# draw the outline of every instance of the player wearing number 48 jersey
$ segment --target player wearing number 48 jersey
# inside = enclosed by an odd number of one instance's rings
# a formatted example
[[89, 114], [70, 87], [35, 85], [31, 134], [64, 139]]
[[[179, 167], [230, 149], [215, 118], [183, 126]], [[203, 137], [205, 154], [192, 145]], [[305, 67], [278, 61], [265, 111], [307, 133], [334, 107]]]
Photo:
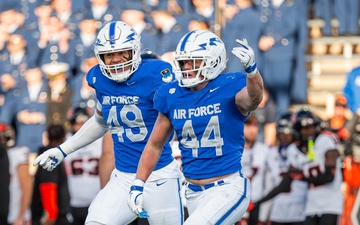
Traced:
[[95, 45], [94, 51], [99, 63], [88, 72], [87, 77], [88, 84], [95, 89], [98, 102], [95, 114], [87, 121], [75, 135], [56, 148], [51, 149], [38, 157], [34, 162], [47, 169], [51, 170], [69, 154], [102, 137], [110, 129], [114, 145], [115, 167], [108, 183], [96, 196], [90, 206], [85, 225], [111, 225], [128, 224], [137, 218], [137, 214], [142, 217], [147, 218], [150, 224], [177, 225], [183, 223], [183, 208], [181, 204], [180, 187], [181, 173], [178, 164], [172, 156], [172, 151], [168, 141], [164, 146], [164, 150], [147, 184], [143, 197], [147, 200], [144, 206], [148, 213], [138, 210], [135, 215], [129, 208], [126, 203], [130, 187], [134, 179], [139, 159], [144, 147], [147, 142], [158, 114], [158, 111], [153, 108], [153, 98], [156, 90], [165, 83], [173, 80], [172, 68], [169, 63], [155, 59], [140, 60], [140, 38], [133, 28], [119, 20], [107, 24], [99, 31]]
[[237, 40], [239, 46], [232, 49], [233, 54], [239, 58], [247, 73], [221, 73], [226, 67], [226, 54], [224, 43], [212, 32], [204, 30], [196, 30], [188, 33], [179, 41], [174, 58], [174, 70], [180, 81], [166, 84], [159, 88], [154, 99], [155, 108], [160, 112], [152, 133], [141, 157], [136, 178], [129, 194], [129, 207], [134, 211], [141, 209], [144, 201], [144, 209], [149, 200], [141, 197], [142, 191], [146, 192], [149, 175], [156, 165], [164, 145], [174, 129], [177, 136], [182, 156], [182, 166], [184, 175], [187, 181], [185, 195], [189, 216], [184, 224], [232, 224], [239, 220], [248, 207], [250, 187], [248, 179], [241, 174], [241, 158], [244, 146], [244, 122], [250, 110], [255, 110], [262, 99], [263, 87], [262, 78], [256, 67], [254, 52], [245, 40]]

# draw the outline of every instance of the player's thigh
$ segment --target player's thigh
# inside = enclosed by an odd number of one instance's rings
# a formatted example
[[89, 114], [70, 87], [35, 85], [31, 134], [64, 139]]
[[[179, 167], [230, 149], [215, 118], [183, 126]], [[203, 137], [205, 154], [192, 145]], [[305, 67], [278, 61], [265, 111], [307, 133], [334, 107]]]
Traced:
[[184, 219], [183, 206], [181, 200], [181, 182], [179, 178], [172, 178], [170, 179], [163, 179], [155, 181], [150, 181], [146, 182], [144, 189], [144, 209], [148, 212], [150, 217], [148, 220], [150, 224], [157, 225], [161, 224], [168, 225], [177, 225], [182, 224]]
[[249, 191], [249, 181], [245, 178], [239, 176], [221, 186], [216, 186], [201, 192], [194, 192], [189, 189], [186, 189], [187, 206], [189, 210], [189, 216], [185, 222], [188, 225], [196, 224], [200, 225], [211, 224], [233, 224], [241, 219], [247, 208], [250, 200]]
[[92, 202], [90, 206], [88, 215], [86, 219], [86, 223], [91, 222], [89, 221], [97, 222], [108, 225], [116, 224], [128, 224], [136, 218], [135, 214], [131, 212], [127, 204], [128, 195], [131, 184], [134, 180], [134, 176], [130, 174], [122, 173], [116, 170], [114, 170], [111, 175], [110, 179], [106, 186], [101, 190], [99, 192]]

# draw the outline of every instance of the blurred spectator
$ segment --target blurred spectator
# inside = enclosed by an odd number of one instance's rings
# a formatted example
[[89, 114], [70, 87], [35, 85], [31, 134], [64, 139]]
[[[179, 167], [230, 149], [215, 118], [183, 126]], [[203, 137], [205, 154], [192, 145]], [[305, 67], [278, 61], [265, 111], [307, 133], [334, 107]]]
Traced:
[[[50, 172], [40, 167], [37, 170], [35, 177], [31, 207], [32, 221], [32, 225], [42, 225], [46, 224], [63, 225], [70, 225], [69, 216], [71, 219], [70, 198], [66, 173], [64, 165], [60, 163], [57, 168]], [[55, 147], [62, 143], [65, 138], [65, 128], [61, 125], [50, 125], [47, 130], [48, 141], [48, 145], [40, 148], [38, 153], [39, 155], [48, 149]]]
[[[113, 5], [109, 3], [109, 0], [89, 0], [89, 6], [85, 8], [82, 8], [80, 11], [76, 12], [83, 15], [90, 14], [97, 21], [96, 25], [97, 29], [99, 29], [111, 21], [117, 20], [119, 18], [120, 12], [120, 8]], [[119, 3], [124, 1], [116, 1], [119, 2]]]
[[303, 9], [304, 5], [299, 2], [279, 0], [277, 1], [263, 0], [260, 7], [261, 12], [261, 16], [260, 20], [264, 23], [264, 30], [259, 42], [259, 46], [261, 53], [259, 59], [259, 70], [262, 71], [265, 85], [269, 91], [270, 95], [274, 100], [278, 106], [277, 111], [277, 117], [288, 111], [290, 105], [293, 101], [302, 103], [306, 102], [307, 92], [307, 76], [305, 68], [305, 48], [307, 40], [306, 25], [304, 21]]
[[1, 113], [0, 119], [4, 122], [8, 124], [14, 123], [16, 131], [16, 146], [25, 146], [29, 148], [30, 152], [36, 154], [38, 150], [38, 148], [42, 146], [42, 136], [45, 130], [47, 99], [47, 89], [48, 85], [44, 78], [42, 71], [34, 65], [30, 65], [25, 71], [24, 76], [26, 83], [24, 86], [11, 92], [7, 99], [12, 103], [6, 104], [8, 107], [5, 113]]
[[72, 104], [71, 101], [73, 92], [67, 83], [66, 73], [69, 69], [69, 65], [65, 63], [50, 63], [42, 66], [41, 68], [44, 73], [48, 79], [48, 83], [49, 87], [47, 94], [47, 100], [46, 123], [46, 128], [51, 124], [62, 124], [64, 127], [67, 121], [66, 115], [67, 111], [71, 108]]
[[73, 35], [77, 27], [77, 24], [82, 17], [77, 14], [78, 18], [76, 18], [76, 13], [73, 12], [72, 4], [72, 0], [51, 0], [51, 5], [57, 18], [58, 18]]
[[138, 2], [134, 3], [130, 5], [126, 5], [126, 8], [123, 9], [120, 15], [120, 20], [130, 25], [141, 37], [141, 47], [142, 51], [149, 50], [153, 52], [158, 52], [156, 43], [157, 43], [156, 37], [155, 35], [157, 31], [156, 30], [149, 21], [150, 18], [147, 18], [144, 8], [142, 4]]
[[67, 76], [70, 77], [72, 76], [72, 68], [74, 68], [75, 56], [73, 47], [70, 42], [70, 33], [69, 29], [65, 27], [65, 24], [60, 21], [55, 15], [52, 15], [46, 22], [44, 27], [40, 31], [40, 36], [38, 40], [38, 45], [40, 49], [40, 53], [37, 61], [40, 67], [45, 64], [53, 62], [61, 62], [68, 63], [70, 68], [67, 72]]
[[[252, 113], [246, 120], [244, 126], [244, 131], [245, 141], [244, 150], [241, 162], [243, 166], [242, 171], [243, 175], [247, 177], [251, 182], [251, 192], [250, 199], [252, 202], [256, 202], [263, 197], [265, 193], [266, 177], [266, 164], [265, 162], [270, 149], [268, 145], [265, 143], [258, 141], [258, 133], [259, 129], [257, 120]], [[243, 221], [250, 225], [257, 225], [259, 221], [266, 222], [267, 217], [269, 210], [267, 205], [263, 205], [259, 208], [257, 208], [248, 213], [244, 215]]]
[[[71, 197], [70, 204], [72, 213], [74, 220], [72, 225], [84, 225], [88, 211], [88, 207], [100, 189], [99, 168], [99, 159], [102, 153], [102, 139], [100, 138], [65, 158], [64, 163], [67, 173], [70, 196]], [[75, 134], [90, 117], [92, 114], [92, 109], [84, 107], [75, 107], [70, 110], [68, 117], [70, 124], [70, 131], [65, 138], [69, 138]]]
[[20, 9], [19, 2], [15, 1], [7, 1], [3, 2], [2, 0], [2, 6], [0, 9], [0, 30], [4, 30], [9, 34], [11, 34], [24, 25], [25, 17], [21, 11]]
[[7, 143], [10, 138], [9, 135], [9, 129], [7, 125], [5, 124], [1, 124], [0, 122], [0, 181], [1, 179], [0, 186], [0, 224], [7, 224], [7, 219], [9, 211], [10, 194], [9, 190], [10, 178], [10, 174], [9, 170], [10, 168], [9, 164], [9, 160], [7, 152], [8, 146], [7, 148]]
[[343, 36], [344, 35], [359, 35], [359, 13], [360, 1], [358, 0], [334, 0], [333, 5], [334, 15], [337, 19], [339, 23], [338, 24], [338, 34]]
[[[50, 6], [50, 1], [42, 0], [37, 0], [35, 4], [35, 7], [33, 13], [34, 19], [35, 21], [30, 24], [27, 25], [24, 32], [26, 40], [27, 40], [28, 46], [31, 46], [33, 50], [37, 49], [37, 51], [40, 51], [40, 47], [38, 45], [39, 38], [41, 37], [41, 31], [47, 27], [48, 21], [51, 16], [53, 10], [51, 4]], [[36, 58], [37, 61], [39, 57], [39, 53], [38, 52]]]
[[74, 49], [75, 61], [72, 74], [73, 75], [68, 77], [68, 82], [70, 86], [74, 92], [73, 100], [74, 104], [79, 104], [80, 98], [79, 93], [80, 95], [80, 90], [82, 86], [83, 79], [88, 70], [97, 63], [93, 50], [93, 47], [96, 40], [97, 30], [96, 25], [96, 21], [88, 14], [83, 16], [83, 18], [78, 24], [78, 30], [76, 31], [77, 35], [75, 39], [70, 42], [72, 47], [70, 49]]
[[257, 120], [259, 129], [258, 137], [258, 141], [259, 140], [266, 143], [271, 146], [274, 146], [276, 141], [276, 122], [277, 118], [276, 115], [276, 110], [277, 106], [273, 100], [270, 96], [268, 91], [265, 87], [264, 90], [263, 95], [263, 99], [262, 101], [254, 112], [254, 115]]
[[173, 52], [176, 48], [178, 43], [178, 39], [182, 36], [188, 32], [187, 27], [180, 23], [172, 14], [165, 10], [157, 10], [151, 12], [151, 16], [153, 20], [157, 32], [153, 38], [153, 40], [156, 40], [156, 46], [155, 50], [157, 54], [162, 55], [168, 52]]
[[[334, 15], [334, 1], [324, 0], [312, 0], [313, 4], [313, 6], [314, 18], [323, 20], [324, 24], [322, 27], [322, 36], [332, 36], [333, 34], [332, 26], [331, 21]], [[343, 2], [343, 0], [339, 1]]]
[[[228, 72], [234, 72], [238, 71], [245, 72], [242, 66], [237, 63], [237, 58], [230, 52], [233, 48], [239, 45], [234, 41], [237, 39], [243, 40], [242, 39], [246, 38], [250, 46], [252, 46], [256, 57], [260, 58], [258, 43], [262, 33], [262, 28], [263, 24], [260, 20], [260, 16], [259, 12], [255, 7], [252, 2], [252, 0], [237, 0], [236, 5], [239, 11], [233, 16], [231, 20], [227, 21], [225, 29], [223, 29], [223, 36], [228, 44], [227, 53], [229, 59], [227, 64], [227, 68]], [[248, 22], [251, 21], [251, 23]]]
[[345, 97], [343, 96], [338, 96], [335, 101], [334, 110], [334, 114], [327, 122], [327, 126], [328, 130], [335, 133], [339, 138], [341, 142], [342, 143], [343, 143], [349, 140], [351, 135], [347, 125], [348, 121], [347, 117], [346, 116], [347, 105], [347, 101]]
[[7, 91], [13, 88], [18, 88], [24, 85], [25, 81], [23, 77], [25, 71], [29, 65], [34, 64], [37, 56], [38, 52], [36, 48], [30, 50], [31, 46], [28, 46], [27, 42], [22, 32], [16, 32], [9, 35], [7, 44], [6, 45], [6, 53], [4, 53], [0, 60], [0, 75], [3, 82], [2, 89]]
[[352, 113], [357, 115], [360, 116], [360, 67], [357, 67], [348, 73], [346, 83], [344, 88], [343, 93], [347, 100], [347, 104]]
[[81, 73], [77, 74], [77, 76], [72, 80], [70, 84], [73, 91], [72, 97], [72, 101], [73, 105], [79, 105], [83, 107], [95, 108], [96, 101], [95, 90], [91, 87], [88, 84], [86, 80], [86, 75], [89, 70], [98, 63], [98, 62], [95, 56], [92, 56], [88, 58], [84, 58], [84, 59], [81, 64]]
[[191, 15], [200, 15], [206, 18], [211, 27], [213, 27], [215, 22], [215, 6], [214, 2], [216, 2], [217, 1], [209, 0], [191, 0], [192, 5], [191, 11]]
[[210, 25], [206, 19], [206, 18], [201, 16], [197, 16], [197, 17], [194, 16], [189, 20], [188, 25], [188, 31], [197, 30], [210, 30]]
[[32, 177], [29, 171], [29, 157], [30, 149], [25, 146], [17, 146], [9, 149], [8, 152], [9, 161], [10, 169], [10, 184], [9, 188], [10, 192], [10, 201], [8, 219], [8, 224], [29, 224], [31, 219], [30, 210], [30, 206], [32, 191]]

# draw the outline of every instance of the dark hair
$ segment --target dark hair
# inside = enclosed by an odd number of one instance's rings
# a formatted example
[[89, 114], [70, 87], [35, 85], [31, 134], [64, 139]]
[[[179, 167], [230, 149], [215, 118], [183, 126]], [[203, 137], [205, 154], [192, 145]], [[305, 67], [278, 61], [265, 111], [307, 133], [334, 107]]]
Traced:
[[63, 126], [59, 124], [51, 124], [48, 128], [47, 130], [49, 142], [53, 142], [58, 141], [62, 142], [65, 137], [65, 130]]

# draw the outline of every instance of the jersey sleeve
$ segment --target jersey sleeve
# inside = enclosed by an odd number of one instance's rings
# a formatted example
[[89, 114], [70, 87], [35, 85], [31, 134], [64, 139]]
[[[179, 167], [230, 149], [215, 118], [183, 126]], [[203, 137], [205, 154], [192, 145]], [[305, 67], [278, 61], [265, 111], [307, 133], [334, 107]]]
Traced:
[[168, 117], [169, 117], [169, 113], [167, 100], [166, 98], [167, 96], [166, 91], [169, 90], [168, 85], [163, 85], [165, 86], [160, 87], [156, 92], [154, 96], [154, 108], [160, 112]]
[[319, 156], [320, 161], [325, 161], [325, 155], [327, 151], [332, 150], [338, 149], [338, 142], [335, 136], [334, 136], [327, 134], [323, 134], [319, 135], [315, 143], [314, 149], [315, 149], [317, 159]]
[[172, 67], [170, 63], [160, 60], [152, 60], [148, 63], [144, 65], [146, 65], [149, 67], [149, 71], [151, 71], [151, 76], [154, 78], [152, 79], [154, 82], [154, 87], [157, 89], [162, 85], [165, 83], [169, 83], [174, 80], [175, 75], [174, 75]]

